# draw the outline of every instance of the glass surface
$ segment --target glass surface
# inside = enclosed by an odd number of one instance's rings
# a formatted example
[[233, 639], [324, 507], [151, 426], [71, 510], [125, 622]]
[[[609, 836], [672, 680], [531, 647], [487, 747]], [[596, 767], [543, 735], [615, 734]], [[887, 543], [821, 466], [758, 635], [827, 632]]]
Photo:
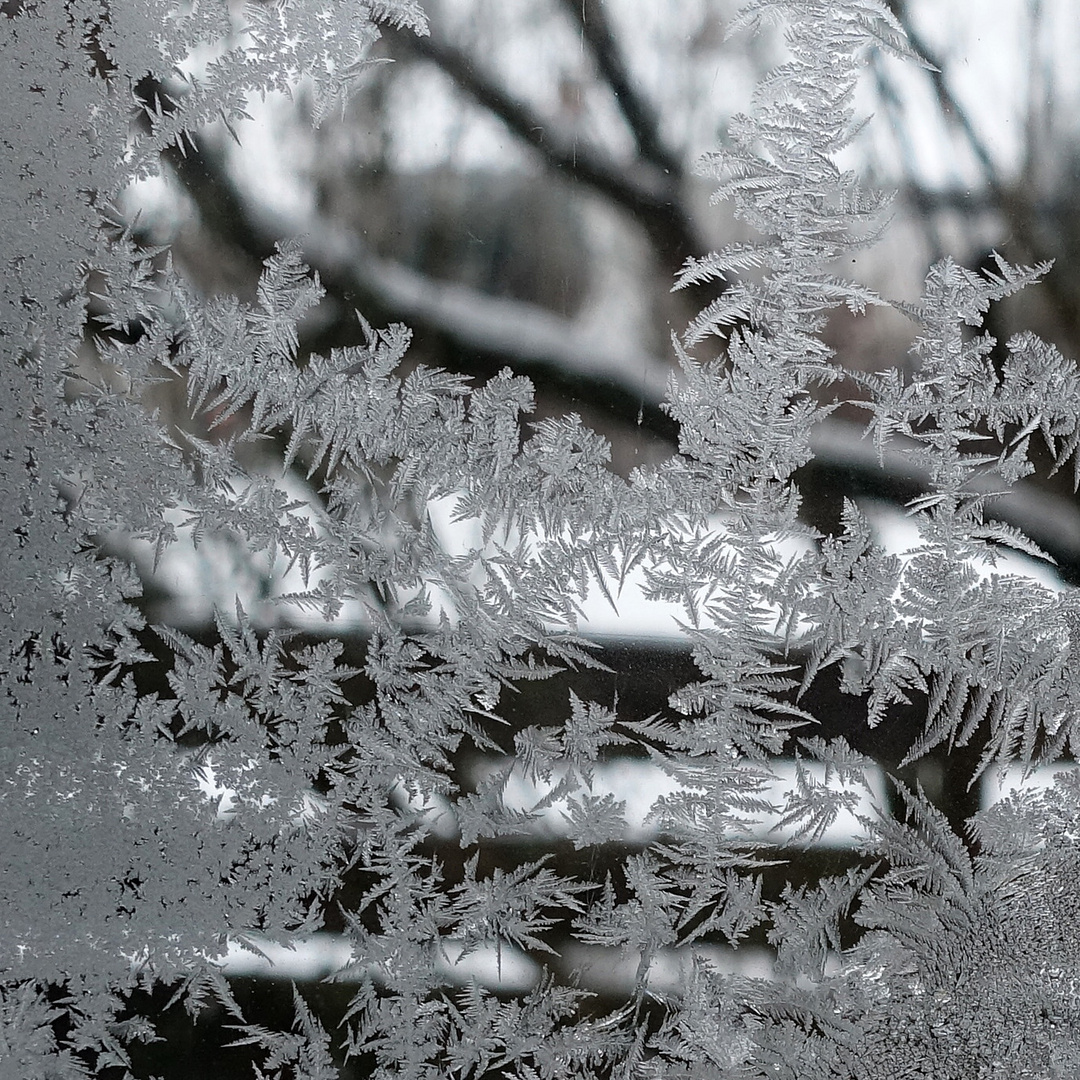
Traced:
[[5, 491], [0, 838], [0, 1050], [23, 1076], [135, 1075], [492, 1076], [1071, 1076], [1078, 1073], [1076, 655], [1080, 651], [1077, 312], [1075, 15], [1069, 3], [891, 3], [759, 3], [760, 26], [731, 2], [405, 0], [349, 9], [316, 2], [162, 6], [12, 0], [0, 6], [0, 77], [6, 89], [0, 342], [9, 387], [1, 402]]

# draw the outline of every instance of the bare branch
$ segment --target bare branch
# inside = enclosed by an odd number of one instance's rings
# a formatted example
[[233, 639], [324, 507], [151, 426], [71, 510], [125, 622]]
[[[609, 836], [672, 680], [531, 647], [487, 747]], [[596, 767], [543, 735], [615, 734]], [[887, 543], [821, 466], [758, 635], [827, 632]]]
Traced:
[[983, 169], [988, 186], [996, 195], [1003, 190], [1003, 185], [995, 162], [987, 146], [975, 129], [970, 118], [951, 89], [945, 76], [942, 61], [916, 29], [911, 18], [906, 0], [894, 0], [891, 6], [913, 49], [923, 57], [931, 66], [928, 73], [943, 113], [947, 120], [959, 128], [974, 155]]
[[681, 177], [684, 163], [663, 143], [659, 118], [651, 103], [638, 91], [627, 67], [624, 56], [600, 0], [562, 0], [564, 6], [580, 26], [588, 43], [599, 72], [608, 85], [624, 118], [631, 129], [642, 157], [674, 176]]
[[528, 104], [514, 97], [459, 48], [431, 37], [423, 38], [387, 33], [397, 55], [412, 55], [433, 63], [475, 102], [501, 120], [516, 137], [535, 150], [550, 169], [566, 172], [631, 214], [647, 232], [655, 248], [672, 268], [680, 265], [686, 256], [704, 250], [691, 217], [682, 204], [679, 172], [668, 172], [648, 159], [621, 163], [608, 158], [595, 147], [586, 146], [557, 129], [551, 120], [536, 113]]
[[[590, 397], [591, 402], [633, 421], [640, 410], [656, 411], [650, 427], [658, 424], [670, 366], [659, 358], [631, 349], [615, 349], [582, 333], [572, 321], [534, 304], [503, 298], [495, 298], [467, 286], [435, 280], [396, 261], [374, 255], [359, 236], [323, 221], [305, 222], [305, 256], [326, 284], [347, 292], [362, 292], [415, 328], [430, 328], [448, 337], [462, 349], [510, 361], [524, 374], [543, 374], [546, 382]], [[674, 434], [674, 425], [667, 421], [665, 434]]]
[[[816, 492], [829, 491], [838, 508], [841, 497], [875, 498], [898, 504], [933, 488], [928, 470], [913, 463], [909, 453], [917, 444], [899, 437], [889, 441], [879, 462], [877, 447], [864, 436], [864, 426], [832, 416], [816, 426], [810, 440], [815, 459], [801, 470], [800, 485], [805, 494], [813, 487]], [[1059, 563], [1058, 570], [1067, 580], [1075, 581], [1080, 570], [1080, 511], [1075, 502], [1058, 496], [1030, 480], [1021, 480], [985, 504], [986, 519], [1003, 522], [1020, 530]], [[998, 491], [1001, 485], [988, 476], [974, 481], [973, 490], [985, 494]]]
[[357, 304], [357, 295], [418, 331], [437, 332], [463, 352], [471, 353], [469, 374], [494, 374], [508, 363], [543, 386], [584, 402], [622, 422], [638, 426], [674, 444], [678, 427], [661, 408], [671, 367], [661, 358], [637, 350], [611, 347], [606, 341], [585, 335], [573, 321], [528, 302], [492, 297], [467, 286], [437, 280], [376, 253], [355, 233], [316, 215], [293, 221], [265, 210], [259, 200], [244, 193], [228, 173], [222, 157], [197, 134], [187, 155], [166, 154], [167, 160], [217, 234], [244, 251], [256, 265], [273, 252], [275, 242], [288, 234], [304, 237], [304, 256], [330, 294]]
[[[1032, 185], [1022, 182], [1009, 184], [1003, 179], [988, 147], [975, 130], [970, 118], [951, 89], [945, 77], [942, 61], [914, 27], [906, 0], [891, 0], [890, 6], [901, 23], [913, 48], [933, 66], [930, 76], [944, 116], [959, 128], [984, 172], [986, 188], [992, 202], [1008, 223], [1011, 232], [1025, 250], [1025, 258], [1034, 260], [1045, 256], [1046, 252], [1053, 249], [1053, 239], [1039, 223], [1042, 219]], [[1050, 275], [1041, 286], [1042, 293], [1051, 300], [1062, 327], [1068, 329], [1076, 326], [1080, 315], [1080, 303], [1068, 288], [1063, 275]], [[928, 196], [917, 193], [913, 189], [913, 197], [917, 204], [928, 205]]]

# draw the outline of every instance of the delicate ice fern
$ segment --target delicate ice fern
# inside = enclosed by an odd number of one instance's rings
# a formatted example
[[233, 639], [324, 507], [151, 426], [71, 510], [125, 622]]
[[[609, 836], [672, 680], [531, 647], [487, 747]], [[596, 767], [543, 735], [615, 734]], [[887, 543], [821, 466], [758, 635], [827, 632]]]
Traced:
[[[883, 554], [853, 504], [833, 538], [800, 525], [794, 472], [811, 458], [810, 429], [833, 408], [839, 370], [820, 336], [829, 309], [882, 303], [867, 289], [829, 274], [830, 263], [873, 237], [885, 199], [864, 194], [834, 160], [857, 130], [851, 102], [862, 56], [872, 47], [913, 59], [885, 5], [872, 1], [765, 0], [747, 5], [741, 25], [782, 22], [790, 55], [705, 167], [762, 239], [688, 262], [679, 285], [720, 280], [726, 287], [675, 343], [683, 373], [669, 395], [682, 454], [623, 481], [608, 468], [609, 447], [574, 415], [524, 428], [532, 386], [508, 370], [483, 385], [407, 363], [408, 330], [363, 326], [366, 345], [301, 359], [298, 322], [323, 296], [295, 241], [267, 259], [254, 302], [196, 297], [156, 252], [139, 251], [108, 201], [197, 123], [241, 115], [246, 94], [314, 74], [316, 117], [338, 104], [383, 22], [424, 29], [417, 4], [251, 4], [235, 26], [225, 4], [182, 5], [164, 19], [152, 4], [8, 3], [0, 59], [11, 161], [1, 195], [7, 234], [0, 297], [7, 393], [0, 397], [6, 503], [2, 642], [0, 1052], [19, 1076], [137, 1075], [137, 1048], [155, 1038], [154, 990], [170, 986], [173, 1007], [228, 1016], [234, 1045], [256, 1048], [256, 1075], [331, 1077], [348, 1063], [373, 1076], [688, 1077], [1070, 1076], [1079, 1068], [1076, 913], [1078, 785], [1070, 778], [976, 815], [964, 833], [921, 793], [896, 781], [894, 807], [863, 818], [866, 837], [852, 864], [822, 881], [794, 881], [761, 821], [812, 842], [870, 791], [871, 759], [844, 739], [814, 735], [813, 688], [835, 668], [874, 728], [900, 703], [923, 710], [923, 724], [897, 764], [974, 745], [967, 782], [991, 762], [1057, 760], [1076, 751], [1080, 617], [1075, 596], [970, 569], [1023, 536], [984, 520], [986, 500], [1029, 473], [1037, 432], [1057, 467], [1078, 467], [1080, 384], [1074, 368], [1030, 334], [1015, 338], [999, 372], [977, 327], [989, 304], [1036, 280], [1046, 267], [974, 275], [946, 261], [930, 270], [923, 301], [904, 310], [919, 323], [914, 374], [864, 377], [860, 389], [877, 445], [905, 445], [932, 480], [911, 509], [923, 543], [906, 561]], [[259, 629], [239, 602], [204, 637], [142, 623], [137, 577], [107, 550], [117, 530], [167, 548], [182, 504], [195, 539], [223, 531], [302, 573], [304, 587], [282, 601], [333, 616], [348, 602], [365, 609], [371, 632], [360, 657]], [[501, 715], [519, 683], [597, 662], [578, 615], [592, 588], [609, 598], [638, 570], [652, 596], [680, 603], [701, 676], [647, 720], [571, 695], [562, 725], [510, 728]], [[351, 950], [336, 978], [356, 987], [332, 1039], [300, 991], [290, 1031], [249, 1021], [214, 963], [229, 944], [250, 950], [333, 923]], [[631, 751], [678, 782], [648, 814], [659, 838], [622, 860], [608, 857], [626, 827], [626, 807], [593, 785], [605, 759]], [[632, 1001], [604, 1012], [558, 967], [557, 944], [619, 948], [635, 968]], [[677, 993], [650, 982], [661, 958], [678, 949], [739, 945], [755, 930], [775, 948], [775, 980], [726, 976], [697, 952]], [[484, 952], [553, 964], [522, 997], [451, 985], [447, 972]], [[499, 865], [501, 837], [528, 836], [555, 805], [564, 805], [574, 859]], [[182, 376], [209, 438], [160, 431], [139, 397], [167, 372]], [[288, 496], [276, 477], [242, 468], [244, 444], [273, 437], [320, 488], [310, 507]], [[442, 547], [428, 507], [449, 498], [483, 543], [453, 555]], [[130, 135], [130, 88], [150, 72], [163, 81]], [[775, 757], [796, 754], [795, 787], [774, 801]], [[187, 67], [191, 48], [229, 41], [200, 77]], [[525, 809], [505, 797], [517, 778], [548, 790]], [[698, 363], [690, 350], [714, 334], [727, 341], [722, 359]], [[202, 790], [211, 778], [231, 794], [215, 805]], [[154, 690], [146, 679], [156, 655], [168, 674]]]

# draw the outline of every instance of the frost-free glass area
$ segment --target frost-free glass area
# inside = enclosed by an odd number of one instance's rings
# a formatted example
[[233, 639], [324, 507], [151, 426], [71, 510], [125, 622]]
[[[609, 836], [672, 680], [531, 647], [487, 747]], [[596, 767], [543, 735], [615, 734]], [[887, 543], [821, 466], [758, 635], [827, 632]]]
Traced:
[[218, 4], [15, 0], [0, 6], [5, 152], [0, 331], [5, 499], [0, 817], [0, 1061], [17, 1076], [519, 1077], [1067, 1077], [1077, 1072], [1075, 719], [1080, 537], [1074, 275], [1075, 25], [1066, 3], [1000, 3], [974, 21], [961, 5], [861, 0], [656, 5], [575, 0]]

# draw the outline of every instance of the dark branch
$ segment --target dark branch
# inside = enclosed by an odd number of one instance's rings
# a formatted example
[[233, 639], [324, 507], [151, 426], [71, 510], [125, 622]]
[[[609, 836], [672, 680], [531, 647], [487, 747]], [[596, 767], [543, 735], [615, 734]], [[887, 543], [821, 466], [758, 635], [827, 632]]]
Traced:
[[[936, 69], [929, 73], [942, 111], [948, 121], [958, 127], [983, 170], [986, 189], [991, 201], [1007, 223], [1012, 234], [1020, 242], [1023, 258], [1034, 261], [1044, 257], [1054, 247], [1052, 230], [1040, 229], [1040, 222], [1045, 220], [1036, 201], [1036, 193], [1030, 185], [1023, 182], [1009, 184], [1004, 181], [987, 145], [977, 133], [971, 120], [950, 87], [944, 73], [944, 63], [914, 27], [906, 0], [891, 0], [890, 5], [901, 24], [913, 48]], [[1062, 328], [1074, 328], [1080, 318], [1080, 302], [1068, 287], [1063, 275], [1051, 274], [1042, 282], [1042, 291], [1053, 304]], [[929, 198], [914, 192], [917, 201]]]
[[943, 63], [914, 26], [905, 0], [894, 0], [891, 6], [911, 45], [932, 67], [928, 73], [944, 116], [961, 131], [971, 150], [983, 169], [988, 187], [996, 194], [1001, 192], [1002, 186], [996, 165], [988, 148], [976, 131], [970, 118], [951, 89], [945, 76]]
[[[174, 152], [168, 158], [200, 209], [227, 240], [259, 262], [272, 252], [276, 240], [285, 235], [305, 235], [305, 255], [331, 294], [355, 304], [358, 295], [419, 330], [439, 333], [469, 355], [469, 375], [492, 375], [508, 363], [546, 389], [576, 399], [626, 425], [634, 424], [676, 446], [678, 426], [660, 407], [667, 364], [647, 354], [617, 351], [585, 339], [571, 321], [531, 304], [486, 296], [468, 287], [435, 281], [394, 261], [374, 256], [358, 236], [322, 219], [285, 221], [262, 210], [256, 200], [246, 198], [226, 173], [222, 157], [206, 146], [204, 138], [195, 135], [185, 158]], [[928, 490], [929, 478], [897, 450], [887, 450], [882, 468], [873, 446], [861, 438], [861, 428], [832, 419], [817, 426], [814, 438], [815, 459], [796, 476], [808, 503], [818, 507], [817, 526], [829, 533], [830, 500], [838, 517], [841, 495], [881, 498], [899, 504]], [[986, 508], [987, 516], [1016, 526], [1058, 561], [1060, 570], [1067, 581], [1080, 580], [1080, 511], [1072, 501], [1043, 492], [1036, 485], [1021, 481], [1010, 493], [994, 499]]]
[[469, 356], [469, 374], [494, 374], [508, 363], [542, 387], [578, 400], [624, 424], [634, 425], [675, 445], [677, 424], [660, 407], [670, 366], [661, 358], [587, 338], [572, 321], [528, 302], [492, 297], [466, 286], [439, 281], [393, 260], [377, 256], [357, 234], [318, 217], [291, 222], [264, 211], [256, 200], [245, 196], [228, 174], [222, 157], [196, 134], [186, 155], [171, 151], [165, 157], [193, 199], [208, 227], [258, 263], [273, 253], [275, 242], [286, 235], [304, 236], [305, 257], [332, 296], [366, 307], [373, 303], [390, 318], [408, 323], [415, 331], [436, 333]]
[[651, 162], [674, 177], [681, 177], [683, 165], [679, 158], [663, 143], [659, 119], [653, 106], [636, 88], [601, 0], [563, 0], [563, 4], [581, 28], [600, 74], [610, 88], [620, 110], [632, 132], [642, 157]]
[[346, 294], [360, 292], [416, 329], [438, 332], [470, 357], [470, 374], [489, 367], [492, 375], [509, 361], [517, 370], [574, 399], [581, 399], [626, 424], [640, 423], [643, 428], [674, 443], [677, 426], [660, 408], [670, 367], [659, 358], [632, 349], [613, 349], [603, 342], [586, 338], [572, 321], [534, 304], [505, 298], [495, 298], [464, 285], [435, 280], [396, 261], [376, 256], [358, 236], [321, 222], [306, 225], [305, 255], [327, 286]]
[[649, 161], [618, 162], [608, 158], [595, 147], [585, 146], [557, 129], [551, 119], [540, 115], [499, 85], [460, 49], [431, 37], [424, 38], [386, 33], [397, 55], [412, 55], [433, 63], [476, 103], [502, 121], [512, 134], [536, 151], [549, 168], [567, 173], [631, 214], [645, 230], [670, 269], [680, 267], [687, 256], [704, 250], [692, 221], [682, 204], [678, 173], [666, 171]]

